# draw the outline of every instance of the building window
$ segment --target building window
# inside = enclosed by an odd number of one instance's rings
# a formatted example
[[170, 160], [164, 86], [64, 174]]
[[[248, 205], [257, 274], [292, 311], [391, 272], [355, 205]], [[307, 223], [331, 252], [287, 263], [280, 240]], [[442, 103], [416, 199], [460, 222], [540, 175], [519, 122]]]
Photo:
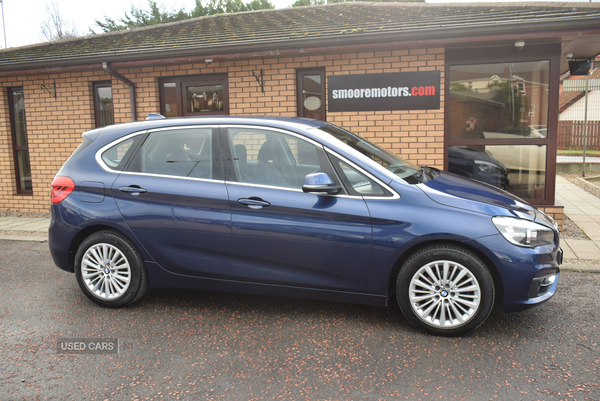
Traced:
[[229, 114], [228, 94], [227, 75], [203, 75], [201, 76], [169, 77], [160, 80], [161, 112], [164, 116], [169, 117], [209, 115], [225, 115]]
[[298, 105], [298, 116], [316, 119], [326, 121], [325, 106], [325, 70], [321, 68], [314, 69], [302, 69], [297, 71]]
[[14, 156], [15, 172], [15, 176], [17, 184], [17, 192], [23, 194], [32, 194], [33, 192], [27, 133], [26, 120], [25, 100], [23, 88], [10, 88], [8, 93], [9, 97], [11, 124]]
[[93, 84], [96, 128], [114, 124], [114, 112], [112, 90], [111, 81], [101, 81]]
[[448, 171], [470, 177], [504, 189], [524, 199], [539, 201], [546, 201], [547, 174], [550, 139], [548, 133], [549, 111], [550, 60], [530, 60], [524, 61], [453, 65], [448, 66], [449, 73], [447, 121]]

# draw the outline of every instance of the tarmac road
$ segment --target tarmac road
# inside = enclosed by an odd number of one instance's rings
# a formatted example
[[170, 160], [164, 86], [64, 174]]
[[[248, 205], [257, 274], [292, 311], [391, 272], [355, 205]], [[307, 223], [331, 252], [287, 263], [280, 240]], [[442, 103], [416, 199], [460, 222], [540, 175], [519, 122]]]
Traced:
[[[562, 272], [557, 295], [543, 306], [517, 314], [494, 313], [476, 333], [462, 338], [443, 338], [422, 334], [411, 327], [395, 306], [387, 308], [289, 299], [152, 288], [141, 301], [125, 309], [115, 310], [98, 307], [83, 296], [73, 276], [53, 266], [46, 244], [0, 241], [0, 400], [64, 399], [83, 400], [194, 399], [258, 400], [262, 399], [417, 400], [449, 399], [472, 400], [534, 400], [600, 400], [600, 335], [599, 274]], [[115, 341], [119, 353], [58, 353], [80, 342], [89, 347]]]

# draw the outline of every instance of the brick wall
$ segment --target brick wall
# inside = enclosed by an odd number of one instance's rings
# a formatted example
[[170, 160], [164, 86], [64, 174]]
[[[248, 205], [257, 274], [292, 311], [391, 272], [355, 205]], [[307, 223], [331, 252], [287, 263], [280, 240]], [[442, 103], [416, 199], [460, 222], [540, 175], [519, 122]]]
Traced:
[[[444, 48], [425, 49], [354, 52], [320, 55], [306, 55], [295, 57], [270, 57], [262, 59], [215, 61], [209, 65], [203, 62], [184, 64], [115, 69], [136, 84], [137, 119], [142, 120], [151, 112], [160, 112], [158, 81], [160, 77], [228, 73], [230, 115], [262, 115], [297, 116], [296, 68], [324, 67], [327, 75], [440, 70], [442, 75], [442, 100], [440, 110], [413, 111], [347, 112], [327, 113], [327, 120], [376, 142], [384, 144], [411, 161], [443, 168], [444, 115], [443, 110]], [[81, 133], [95, 127], [92, 82], [112, 79], [115, 123], [131, 122], [130, 88], [104, 72], [99, 66], [98, 70], [77, 71], [30, 76], [1, 77], [0, 82], [4, 89], [0, 101], [0, 107], [6, 112], [0, 114], [0, 166], [2, 170], [0, 205], [1, 210], [47, 212], [49, 207], [50, 183], [57, 171], [81, 141]], [[20, 195], [16, 193], [7, 88], [22, 86], [25, 93], [27, 126], [34, 193], [30, 195]], [[252, 70], [264, 70], [265, 93], [262, 92], [252, 73]], [[56, 81], [56, 99], [39, 87], [42, 83], [51, 89]]]
[[[94, 127], [94, 120], [92, 90], [92, 82], [111, 78], [101, 71], [74, 72], [0, 78], [0, 83], [3, 89], [0, 98], [1, 115], [0, 120], [0, 166], [3, 172], [1, 183], [0, 207], [2, 211], [8, 210], [26, 212], [48, 212], [49, 206], [50, 182], [60, 167], [81, 141], [81, 133]], [[8, 92], [10, 87], [22, 87], [25, 95], [26, 120], [32, 177], [33, 195], [17, 194], [15, 174]], [[54, 83], [56, 83], [56, 98], [54, 98]], [[43, 84], [51, 93], [41, 88]]]

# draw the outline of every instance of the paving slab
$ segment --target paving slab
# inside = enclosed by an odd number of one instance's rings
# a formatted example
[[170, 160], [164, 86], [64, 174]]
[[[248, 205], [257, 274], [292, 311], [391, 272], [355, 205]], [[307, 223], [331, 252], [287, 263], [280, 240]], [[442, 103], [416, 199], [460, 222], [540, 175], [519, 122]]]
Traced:
[[589, 240], [585, 240], [565, 239], [564, 241], [569, 247], [577, 257], [578, 259], [595, 260], [600, 260], [600, 249], [593, 241]]
[[577, 259], [577, 256], [573, 251], [565, 240], [566, 239], [561, 239], [561, 247], [563, 251], [563, 259]]
[[9, 241], [31, 242], [45, 242], [49, 239], [47, 237], [39, 236], [30, 236], [8, 235], [0, 235], [0, 240]]

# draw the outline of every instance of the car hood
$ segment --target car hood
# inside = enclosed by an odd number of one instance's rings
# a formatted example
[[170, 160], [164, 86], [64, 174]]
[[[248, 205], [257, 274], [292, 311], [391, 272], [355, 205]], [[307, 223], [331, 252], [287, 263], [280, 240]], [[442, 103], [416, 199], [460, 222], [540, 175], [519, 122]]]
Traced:
[[430, 198], [434, 201], [441, 204], [452, 207], [471, 210], [495, 216], [501, 215], [506, 216], [512, 216], [532, 220], [536, 218], [536, 209], [519, 198], [501, 189], [450, 173], [442, 172], [439, 176], [434, 179], [418, 185], [419, 188]]

